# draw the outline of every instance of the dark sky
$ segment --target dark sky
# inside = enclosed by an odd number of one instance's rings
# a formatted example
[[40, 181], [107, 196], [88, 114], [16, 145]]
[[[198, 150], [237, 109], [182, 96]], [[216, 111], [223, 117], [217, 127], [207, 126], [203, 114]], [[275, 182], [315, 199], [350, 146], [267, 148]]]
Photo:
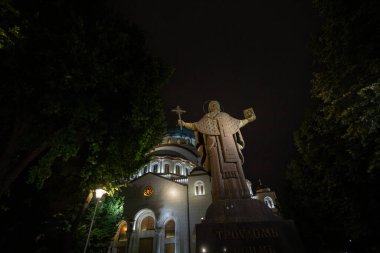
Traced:
[[254, 183], [259, 179], [276, 190], [280, 188], [286, 166], [294, 152], [292, 147], [293, 133], [300, 124], [308, 104], [311, 73], [311, 60], [309, 44], [311, 34], [316, 28], [316, 16], [309, 1], [301, 0], [228, 0], [195, 0], [189, 1], [167, 0], [141, 0], [135, 2], [119, 0], [119, 10], [128, 16], [143, 29], [152, 51], [175, 69], [175, 73], [162, 93], [163, 100], [169, 127], [174, 127], [176, 123], [176, 115], [170, 111], [178, 104], [188, 112], [182, 118], [188, 122], [198, 121], [204, 113], [202, 107], [206, 100], [219, 100], [223, 110], [236, 118], [243, 118], [242, 110], [252, 106], [257, 116], [256, 121], [244, 127], [242, 131], [246, 144], [244, 151], [245, 159], [244, 169], [247, 177]]

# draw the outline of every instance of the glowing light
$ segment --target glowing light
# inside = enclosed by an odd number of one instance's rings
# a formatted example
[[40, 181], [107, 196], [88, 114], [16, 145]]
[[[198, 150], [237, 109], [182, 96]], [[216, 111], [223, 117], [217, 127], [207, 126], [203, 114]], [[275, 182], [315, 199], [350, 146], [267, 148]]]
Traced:
[[98, 199], [102, 198], [103, 195], [107, 193], [108, 192], [102, 189], [96, 189], [95, 192], [95, 197]]
[[175, 188], [172, 188], [168, 190], [169, 195], [174, 198], [177, 197], [178, 194]]
[[203, 247], [202, 249], [202, 253], [207, 252], [206, 250], [207, 249]]

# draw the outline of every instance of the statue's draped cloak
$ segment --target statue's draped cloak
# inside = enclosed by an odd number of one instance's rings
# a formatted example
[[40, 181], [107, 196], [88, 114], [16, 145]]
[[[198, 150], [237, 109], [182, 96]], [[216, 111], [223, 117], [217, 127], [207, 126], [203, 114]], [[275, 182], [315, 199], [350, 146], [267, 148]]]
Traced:
[[[224, 157], [226, 162], [236, 162], [240, 158], [243, 165], [244, 159], [240, 149], [244, 148], [244, 141], [239, 127], [241, 121], [232, 117], [228, 114], [223, 112], [219, 112], [215, 117], [210, 117], [209, 114], [204, 115], [200, 121], [194, 123], [196, 130], [205, 135], [211, 135], [216, 136], [220, 135], [224, 137], [221, 138], [223, 146], [223, 151]], [[204, 146], [204, 139], [198, 136], [200, 144]], [[236, 145], [236, 142], [241, 147], [231, 148]], [[227, 137], [232, 137], [232, 139]], [[238, 155], [238, 157], [235, 156]]]
[[241, 150], [244, 146], [244, 142], [240, 130], [240, 120], [234, 118], [226, 113], [220, 112], [215, 115], [207, 114], [199, 121], [194, 124], [196, 131], [198, 131], [197, 138], [198, 145], [202, 156], [202, 164], [206, 169], [210, 170], [213, 178], [213, 187], [218, 186], [218, 193], [214, 192], [213, 195], [223, 199], [228, 197], [227, 194], [234, 198], [247, 197], [247, 191], [244, 174], [242, 170], [243, 157]]

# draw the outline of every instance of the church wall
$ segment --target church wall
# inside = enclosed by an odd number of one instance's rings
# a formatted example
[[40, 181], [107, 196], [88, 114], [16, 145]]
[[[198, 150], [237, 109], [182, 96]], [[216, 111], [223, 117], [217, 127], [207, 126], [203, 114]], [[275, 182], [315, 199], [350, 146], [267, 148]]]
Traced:
[[[271, 209], [274, 214], [279, 215], [280, 215], [279, 204], [276, 195], [274, 191], [263, 191], [259, 192], [256, 192], [256, 199], [263, 202], [264, 203]], [[271, 203], [270, 205], [266, 200], [265, 202], [265, 200], [266, 197], [270, 197]]]
[[[189, 175], [188, 180], [189, 178], [188, 184], [189, 200], [190, 220], [189, 225], [190, 223], [190, 230], [191, 238], [190, 236], [191, 246], [191, 252], [194, 253], [196, 248], [196, 239], [195, 224], [199, 224], [205, 216], [207, 208], [212, 202], [211, 189], [211, 179], [207, 173], [199, 175]], [[200, 179], [204, 183], [205, 191], [205, 195], [195, 195], [195, 182], [199, 181]]]
[[[169, 240], [165, 239], [165, 233], [164, 229], [165, 222], [171, 219], [175, 220], [176, 226], [175, 239], [171, 239], [176, 243], [176, 252], [189, 252], [188, 221], [187, 198], [187, 186], [179, 184], [153, 174], [147, 174], [130, 183], [125, 190], [125, 214], [127, 218], [135, 218], [136, 214], [141, 210], [150, 210], [154, 213], [156, 220], [156, 225], [154, 233], [152, 235], [154, 238], [154, 252], [164, 252], [165, 241], [169, 242]], [[138, 252], [139, 236], [139, 229], [136, 225], [131, 237], [131, 244], [133, 244], [133, 250], [130, 252]], [[148, 186], [152, 187], [153, 191], [152, 195], [148, 197], [144, 196], [144, 189]]]

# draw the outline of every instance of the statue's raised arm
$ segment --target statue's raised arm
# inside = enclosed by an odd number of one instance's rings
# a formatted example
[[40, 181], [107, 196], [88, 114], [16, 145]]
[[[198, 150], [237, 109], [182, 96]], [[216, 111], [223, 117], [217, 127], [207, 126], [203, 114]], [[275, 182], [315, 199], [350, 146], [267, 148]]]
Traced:
[[191, 130], [196, 131], [195, 125], [192, 123], [187, 123], [182, 120], [178, 120], [178, 124], [180, 127], [184, 127]]

